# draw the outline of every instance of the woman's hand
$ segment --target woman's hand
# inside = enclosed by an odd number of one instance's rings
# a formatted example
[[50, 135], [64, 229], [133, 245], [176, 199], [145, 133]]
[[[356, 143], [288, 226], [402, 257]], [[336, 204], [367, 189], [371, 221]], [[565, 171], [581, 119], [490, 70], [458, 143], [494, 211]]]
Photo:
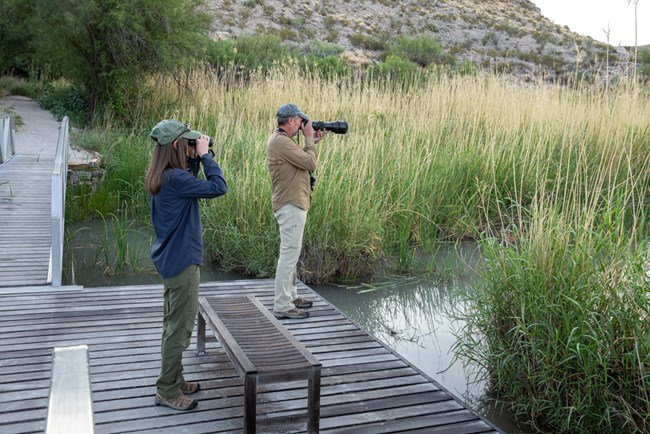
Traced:
[[208, 153], [209, 147], [209, 136], [202, 135], [197, 139], [196, 140], [196, 152], [199, 157], [201, 157], [205, 154]]

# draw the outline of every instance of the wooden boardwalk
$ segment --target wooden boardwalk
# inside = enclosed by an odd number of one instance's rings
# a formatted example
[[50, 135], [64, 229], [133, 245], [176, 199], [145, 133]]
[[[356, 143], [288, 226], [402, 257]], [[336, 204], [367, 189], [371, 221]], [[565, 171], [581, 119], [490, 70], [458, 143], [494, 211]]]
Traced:
[[[160, 342], [162, 315], [162, 291], [159, 285], [125, 287], [89, 288], [79, 291], [0, 296], [0, 433], [44, 432], [53, 347], [88, 344], [96, 433], [136, 432], [141, 433], [238, 433], [242, 431], [243, 384], [216, 339], [207, 342], [206, 356], [198, 357], [195, 350], [196, 335], [184, 357], [185, 373], [187, 381], [200, 381], [203, 389], [198, 393], [199, 405], [195, 410], [184, 413], [153, 405], [154, 387], [160, 364]], [[321, 433], [368, 433], [391, 432], [429, 433], [497, 433], [496, 429], [469, 410], [441, 387], [371, 337], [310, 289], [301, 285], [300, 294], [316, 301], [308, 320], [282, 320], [291, 333], [303, 343], [323, 364], [321, 398]], [[258, 399], [258, 432], [279, 433], [303, 433], [306, 426], [306, 385], [301, 382], [270, 385], [261, 388]], [[270, 279], [205, 283], [201, 285], [201, 295], [238, 294], [254, 294], [270, 309], [272, 305], [273, 283]]]
[[55, 156], [30, 154], [18, 154], [0, 166], [0, 287], [35, 286], [47, 284], [50, 262], [51, 240], [51, 182]]

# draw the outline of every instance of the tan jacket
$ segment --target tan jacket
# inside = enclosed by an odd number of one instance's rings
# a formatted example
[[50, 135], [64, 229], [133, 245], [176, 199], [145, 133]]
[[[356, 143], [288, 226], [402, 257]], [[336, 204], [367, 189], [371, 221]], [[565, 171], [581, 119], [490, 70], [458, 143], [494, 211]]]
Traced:
[[276, 131], [269, 137], [266, 147], [266, 162], [272, 182], [272, 208], [274, 212], [288, 204], [294, 205], [304, 210], [309, 210], [311, 199], [311, 192], [309, 171], [315, 170], [317, 163], [317, 154], [313, 138], [305, 138], [306, 146], [301, 149], [295, 141], [282, 131]]

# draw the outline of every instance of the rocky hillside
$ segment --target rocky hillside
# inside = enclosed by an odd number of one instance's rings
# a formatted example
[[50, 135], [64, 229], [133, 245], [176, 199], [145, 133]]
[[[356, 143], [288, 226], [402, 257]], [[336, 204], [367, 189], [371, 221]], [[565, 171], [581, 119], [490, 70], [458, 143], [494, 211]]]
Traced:
[[607, 57], [614, 68], [623, 68], [629, 59], [629, 52], [623, 48], [609, 47], [588, 37], [576, 34], [544, 17], [536, 6], [529, 0], [307, 0], [297, 2], [286, 0], [213, 0], [217, 18], [214, 24], [214, 36], [220, 38], [236, 37], [241, 34], [275, 34], [290, 44], [299, 46], [307, 44], [312, 40], [328, 41], [344, 48], [343, 57], [354, 63], [370, 63], [380, 58], [391, 39], [401, 35], [414, 36], [423, 34], [435, 37], [447, 51], [455, 56], [458, 62], [469, 61], [480, 67], [511, 71], [520, 74], [537, 74], [541, 71], [550, 78], [575, 71], [592, 72], [604, 70]]

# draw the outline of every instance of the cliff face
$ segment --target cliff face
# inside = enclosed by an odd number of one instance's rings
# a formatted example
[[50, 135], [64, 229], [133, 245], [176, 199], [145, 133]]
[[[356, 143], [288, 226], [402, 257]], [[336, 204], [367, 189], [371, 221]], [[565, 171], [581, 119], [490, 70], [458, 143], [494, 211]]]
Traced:
[[604, 61], [608, 56], [611, 64], [621, 65], [630, 58], [626, 49], [609, 47], [590, 38], [572, 32], [566, 27], [558, 26], [542, 15], [540, 11], [530, 0], [350, 0], [343, 2], [336, 0], [306, 0], [299, 2], [284, 0], [214, 0], [216, 19], [213, 29], [216, 37], [233, 37], [243, 33], [276, 34], [289, 44], [300, 45], [308, 44], [310, 40], [327, 41], [341, 46], [349, 53], [347, 58], [370, 62], [379, 58], [390, 39], [402, 35], [414, 36], [423, 34], [435, 37], [443, 47], [460, 61], [467, 60], [483, 68], [493, 67], [523, 74], [542, 72], [550, 77], [575, 70], [577, 64], [579, 71], [591, 71], [606, 67]]

